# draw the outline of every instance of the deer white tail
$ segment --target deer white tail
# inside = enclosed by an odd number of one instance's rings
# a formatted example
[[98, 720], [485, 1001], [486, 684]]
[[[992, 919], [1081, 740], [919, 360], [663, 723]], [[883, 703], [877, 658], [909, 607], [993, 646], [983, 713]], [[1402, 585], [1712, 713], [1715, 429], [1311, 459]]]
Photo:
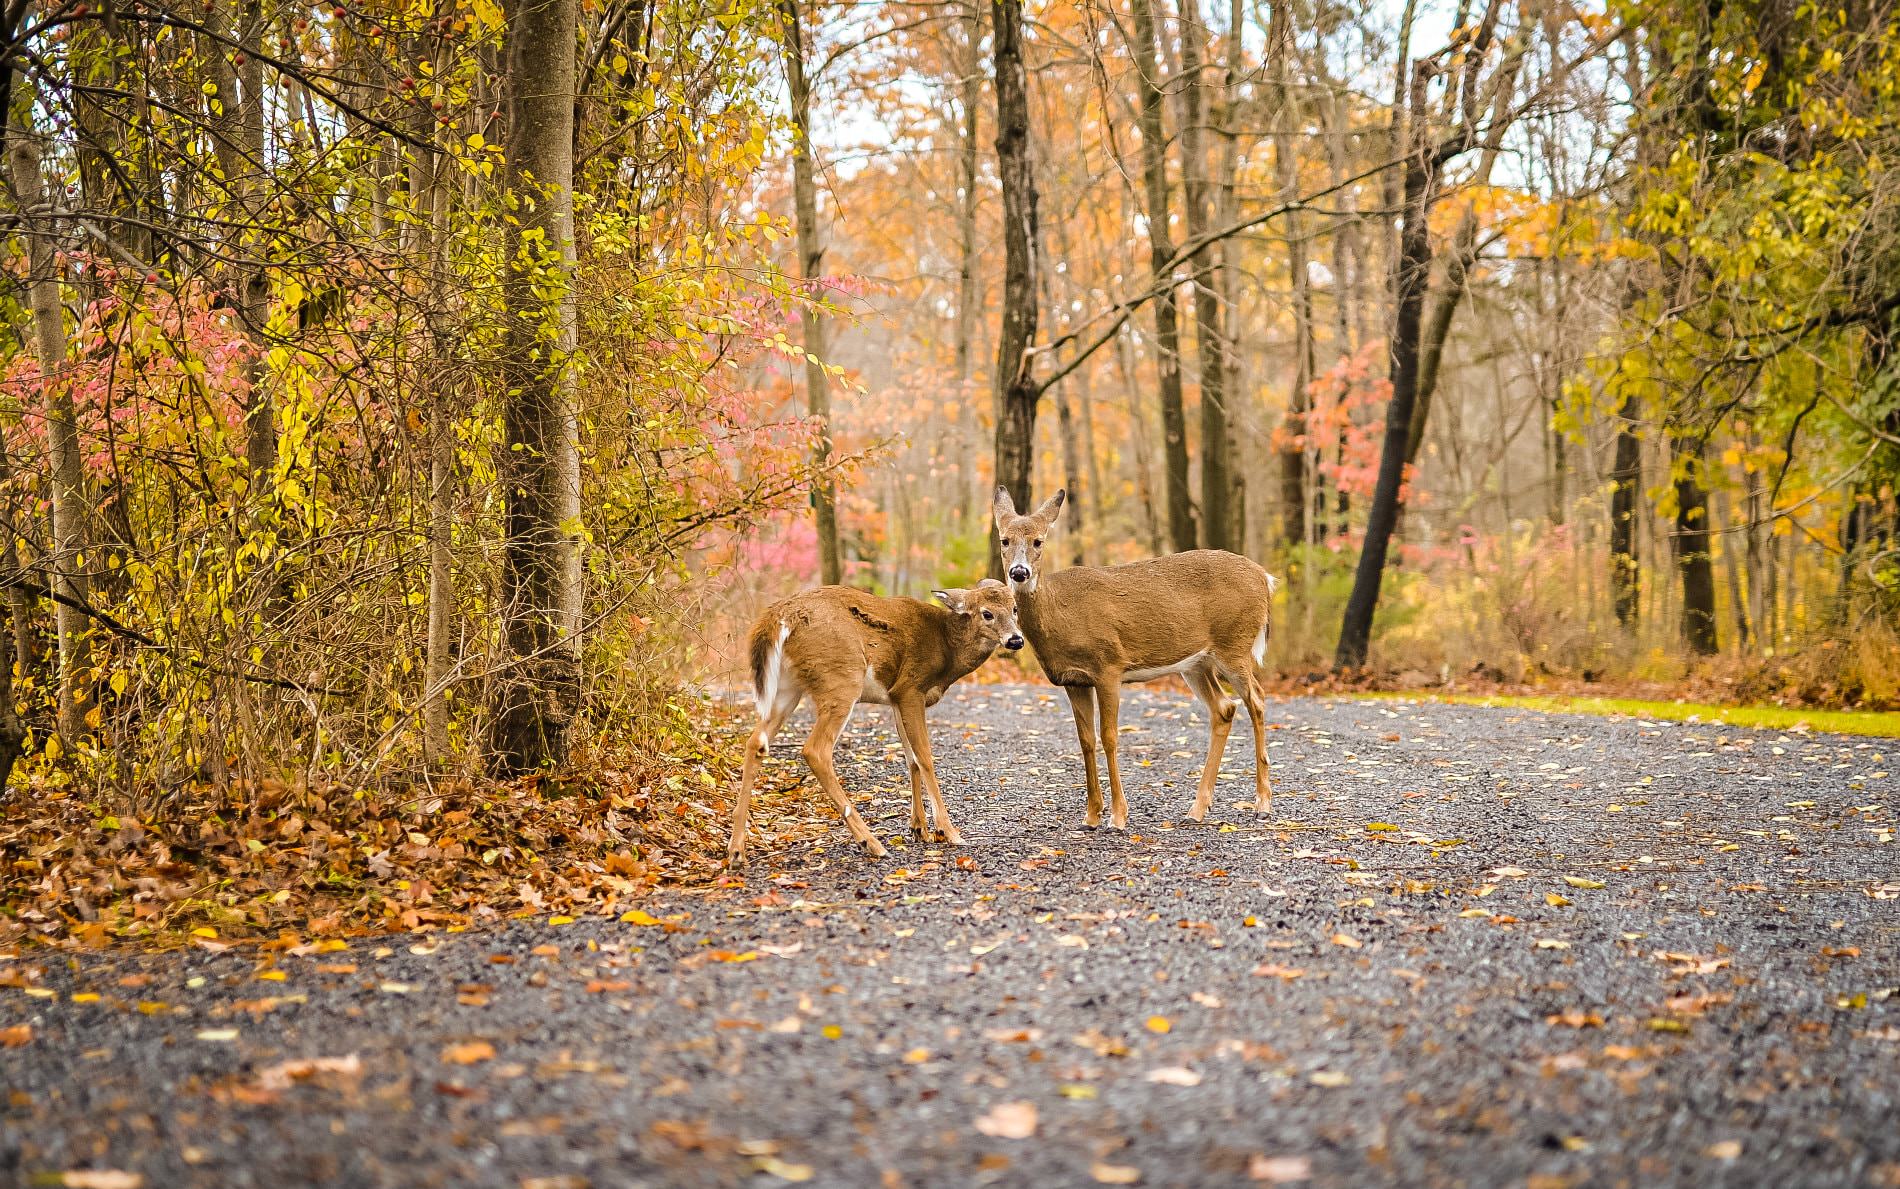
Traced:
[[755, 656], [753, 669], [755, 702], [761, 720], [768, 719], [777, 702], [783, 667], [785, 643], [791, 631], [790, 623], [782, 621], [776, 639], [763, 652], [763, 656]]

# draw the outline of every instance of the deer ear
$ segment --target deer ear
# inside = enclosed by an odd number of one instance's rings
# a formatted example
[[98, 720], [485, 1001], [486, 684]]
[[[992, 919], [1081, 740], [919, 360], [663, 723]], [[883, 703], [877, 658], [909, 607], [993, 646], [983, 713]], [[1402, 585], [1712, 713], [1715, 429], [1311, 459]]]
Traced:
[[959, 589], [933, 590], [932, 594], [948, 609], [954, 613], [961, 614], [966, 614], [966, 599], [967, 591]]
[[1016, 517], [1017, 513], [1014, 503], [1006, 487], [999, 485], [996, 490], [993, 506], [993, 515], [999, 529], [1008, 521]]
[[1055, 521], [1066, 500], [1066, 489], [1060, 489], [1036, 510], [1034, 517], [1052, 525]]

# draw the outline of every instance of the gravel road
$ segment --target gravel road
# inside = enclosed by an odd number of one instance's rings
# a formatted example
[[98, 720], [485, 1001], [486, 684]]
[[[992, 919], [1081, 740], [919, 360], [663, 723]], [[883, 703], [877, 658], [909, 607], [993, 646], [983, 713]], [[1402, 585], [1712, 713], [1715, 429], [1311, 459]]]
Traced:
[[[931, 713], [943, 787], [969, 845], [899, 849], [873, 865], [833, 825], [822, 847], [755, 837], [746, 887], [648, 899], [642, 920], [519, 921], [495, 930], [352, 941], [345, 952], [26, 955], [0, 964], [0, 1183], [116, 1185], [102, 1170], [142, 1174], [144, 1186], [443, 1186], [1014, 1185], [1900, 1185], [1900, 742], [1378, 701], [1287, 700], [1269, 705], [1277, 797], [1271, 821], [1251, 813], [1248, 722], [1240, 715], [1209, 821], [1186, 822], [1206, 726], [1186, 695], [1131, 690], [1122, 706], [1130, 830], [1083, 830], [1081, 773], [1065, 699], [1047, 687], [964, 687]], [[908, 816], [901, 752], [884, 716], [860, 711], [840, 748], [840, 773], [875, 828], [896, 839]], [[795, 763], [796, 720], [772, 763]]]

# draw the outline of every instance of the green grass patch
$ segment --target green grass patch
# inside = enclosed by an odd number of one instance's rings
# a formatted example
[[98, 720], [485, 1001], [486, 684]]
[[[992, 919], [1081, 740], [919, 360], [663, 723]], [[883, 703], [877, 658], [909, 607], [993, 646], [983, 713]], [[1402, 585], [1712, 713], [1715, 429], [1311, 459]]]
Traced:
[[1805, 729], [1822, 733], [1900, 738], [1900, 712], [1840, 711], [1751, 706], [1725, 706], [1701, 703], [1558, 695], [1499, 695], [1374, 692], [1348, 696], [1378, 699], [1406, 699], [1560, 713], [1625, 716], [1767, 730]]

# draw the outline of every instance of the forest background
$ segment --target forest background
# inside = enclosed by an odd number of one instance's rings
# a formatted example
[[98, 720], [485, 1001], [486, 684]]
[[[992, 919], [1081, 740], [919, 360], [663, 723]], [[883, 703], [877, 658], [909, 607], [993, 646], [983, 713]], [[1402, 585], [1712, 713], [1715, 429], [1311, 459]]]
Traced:
[[0, 667], [7, 934], [52, 941], [460, 925], [497, 912], [617, 911], [658, 878], [712, 878], [700, 845], [720, 820], [728, 752], [701, 691], [736, 674], [734, 639], [765, 601], [821, 579], [916, 595], [987, 571], [989, 492], [1071, 493], [1062, 562], [1102, 564], [1206, 545], [1243, 551], [1285, 578], [1271, 660], [1288, 686], [1588, 687], [1806, 706], [1900, 706], [1900, 372], [1889, 351], [1900, 306], [1895, 156], [1900, 34], [1892, 4], [1466, 2], [730, 3], [612, 0], [19, 2], [0, 11], [7, 189], [0, 492], [11, 665]]

